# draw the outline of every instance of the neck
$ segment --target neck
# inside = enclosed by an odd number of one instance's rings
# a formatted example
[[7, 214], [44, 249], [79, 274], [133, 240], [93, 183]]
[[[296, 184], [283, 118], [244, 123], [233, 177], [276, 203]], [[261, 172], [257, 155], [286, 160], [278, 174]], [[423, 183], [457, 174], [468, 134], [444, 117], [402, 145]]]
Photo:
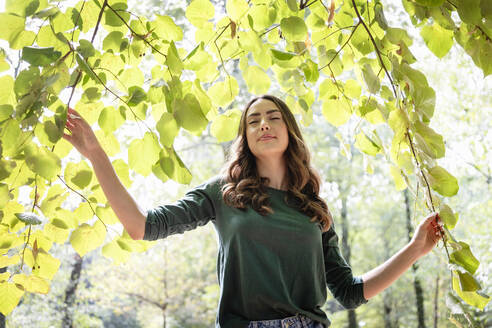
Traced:
[[257, 158], [256, 161], [257, 169], [260, 177], [265, 177], [269, 179], [268, 186], [276, 189], [287, 190], [287, 183], [286, 174], [287, 170], [285, 161], [282, 156], [278, 158]]

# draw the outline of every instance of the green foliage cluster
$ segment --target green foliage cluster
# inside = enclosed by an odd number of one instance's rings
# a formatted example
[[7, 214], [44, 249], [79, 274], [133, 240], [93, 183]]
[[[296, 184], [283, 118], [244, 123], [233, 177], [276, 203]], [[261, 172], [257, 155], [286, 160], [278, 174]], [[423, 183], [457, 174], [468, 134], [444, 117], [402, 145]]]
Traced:
[[[103, 254], [118, 263], [126, 260], [131, 252], [145, 251], [150, 244], [133, 240], [125, 233], [106, 243], [107, 232], [117, 221], [86, 161], [62, 165], [72, 146], [62, 139], [67, 112], [76, 89], [82, 95], [74, 107], [92, 124], [97, 123], [101, 130], [95, 132], [110, 157], [120, 154], [120, 144], [113, 134], [129, 120], [144, 124], [146, 130], [142, 137], [131, 140], [126, 161], [118, 158], [112, 162], [125, 187], [131, 186], [130, 170], [147, 177], [151, 173], [163, 181], [170, 179], [186, 184], [190, 182], [192, 175], [172, 146], [181, 128], [200, 136], [211, 121], [211, 133], [221, 142], [233, 140], [241, 112], [232, 108], [239, 91], [238, 80], [229, 71], [230, 64], [237, 64], [250, 94], [268, 93], [274, 83], [279, 85], [289, 106], [308, 126], [313, 120], [313, 103], [320, 102], [323, 116], [331, 124], [339, 128], [355, 114], [370, 126], [386, 123], [394, 133], [391, 144], [385, 145], [375, 130], [360, 132], [356, 137], [356, 147], [369, 156], [385, 155], [392, 164], [391, 173], [398, 191], [410, 187], [409, 176], [415, 176], [424, 190], [425, 203], [429, 211], [439, 211], [446, 230], [446, 248], [453, 272], [453, 289], [468, 304], [483, 309], [490, 298], [479, 293], [481, 288], [473, 276], [479, 264], [465, 242], [455, 240], [450, 231], [457, 223], [458, 215], [443, 199], [455, 195], [459, 188], [456, 178], [435, 162], [446, 154], [443, 138], [429, 126], [433, 116], [436, 96], [423, 73], [410, 66], [416, 61], [409, 48], [413, 41], [404, 29], [388, 26], [380, 1], [350, 0], [328, 9], [321, 1], [268, 0], [264, 1], [227, 0], [225, 17], [216, 17], [214, 7], [208, 0], [193, 0], [186, 10], [186, 18], [195, 28], [195, 44], [183, 46], [183, 31], [170, 16], [138, 17], [129, 12], [125, 0], [84, 0], [62, 11], [57, 2], [45, 0], [18, 1], [8, 0], [1, 21], [0, 38], [8, 41], [10, 49], [21, 52], [22, 70], [16, 75], [1, 75], [0, 106], [0, 266], [14, 268], [0, 275], [0, 313], [9, 314], [25, 292], [47, 293], [52, 278], [61, 263], [49, 253], [52, 243], [70, 243], [81, 256], [101, 246]], [[485, 0], [464, 1], [404, 0], [403, 4], [431, 51], [439, 57], [445, 56], [456, 39], [486, 76], [492, 72], [490, 64], [492, 24], [490, 3]], [[79, 195], [82, 202], [71, 212], [62, 206], [70, 192]], [[29, 188], [31, 204], [20, 204], [20, 187]], [[2, 53], [0, 64], [2, 72], [12, 70]], [[62, 91], [69, 91], [68, 106], [59, 97]], [[148, 79], [141, 69], [150, 63], [152, 67]], [[35, 32], [29, 26], [40, 26]]]

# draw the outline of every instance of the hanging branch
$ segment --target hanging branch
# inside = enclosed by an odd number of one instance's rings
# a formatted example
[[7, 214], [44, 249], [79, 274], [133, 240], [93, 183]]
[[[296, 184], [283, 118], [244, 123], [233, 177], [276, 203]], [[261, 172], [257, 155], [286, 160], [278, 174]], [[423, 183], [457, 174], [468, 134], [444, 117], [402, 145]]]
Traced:
[[356, 14], [359, 20], [359, 24], [360, 22], [364, 27], [369, 36], [372, 43], [374, 47], [381, 66], [384, 70], [386, 74], [386, 75], [390, 81], [396, 99], [398, 99], [399, 98], [395, 87], [395, 84], [384, 63], [382, 59], [382, 56], [380, 51], [368, 27], [365, 23], [361, 16], [355, 3], [355, 0], [351, 0]]
[[[96, 24], [95, 29], [91, 38], [91, 43], [93, 43], [99, 27], [105, 7], [108, 6], [108, 0], [104, 0], [100, 11], [98, 17]], [[69, 86], [72, 88], [67, 105], [67, 108], [71, 107], [70, 106], [71, 101], [75, 91], [75, 89], [80, 80], [82, 73], [83, 72], [79, 70], [79, 71], [76, 77], [75, 81], [72, 86]], [[75, 25], [77, 24], [82, 10], [83, 10], [85, 2], [84, 3], [81, 7], [81, 11], [80, 11], [76, 21]], [[74, 50], [70, 42], [67, 39], [67, 42], [72, 52], [74, 51]], [[74, 37], [75, 28], [72, 34], [72, 42], [73, 40], [73, 35]]]
[[[364, 27], [373, 45], [375, 50], [381, 66], [384, 70], [388, 79], [389, 79], [394, 94], [397, 102], [400, 104], [398, 95], [395, 84], [387, 68], [382, 59], [381, 53], [368, 27], [362, 18], [360, 14], [356, 5], [355, 0], [352, 0], [352, 2], [354, 9], [359, 21]], [[429, 183], [417, 157], [415, 151], [414, 147], [413, 142], [410, 136], [410, 131], [407, 127], [407, 130], [405, 134], [408, 139], [409, 144], [411, 148], [414, 159], [417, 164], [419, 171], [423, 178], [426, 185], [427, 191], [429, 196], [430, 204], [430, 209], [435, 213], [432, 196]], [[445, 249], [449, 260], [449, 254], [445, 237], [445, 234], [441, 234], [441, 238], [445, 247]], [[436, 215], [436, 223], [438, 223], [438, 219]]]

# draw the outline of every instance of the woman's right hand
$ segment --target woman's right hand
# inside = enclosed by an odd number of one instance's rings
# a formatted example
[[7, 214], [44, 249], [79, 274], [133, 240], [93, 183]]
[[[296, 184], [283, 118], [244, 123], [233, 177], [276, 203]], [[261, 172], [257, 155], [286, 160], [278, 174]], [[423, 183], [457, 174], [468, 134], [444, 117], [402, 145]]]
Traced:
[[66, 129], [69, 130], [70, 134], [63, 134], [63, 138], [70, 142], [84, 157], [90, 159], [93, 154], [98, 150], [102, 149], [92, 129], [85, 119], [76, 111], [72, 108], [68, 108], [66, 125]]

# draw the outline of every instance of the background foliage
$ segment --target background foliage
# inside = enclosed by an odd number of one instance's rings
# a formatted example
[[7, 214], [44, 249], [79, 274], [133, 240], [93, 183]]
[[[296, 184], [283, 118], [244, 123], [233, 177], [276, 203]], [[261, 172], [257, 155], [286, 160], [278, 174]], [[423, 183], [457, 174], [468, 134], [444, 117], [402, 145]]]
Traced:
[[[27, 303], [50, 291], [49, 301], [36, 305], [56, 320], [90, 326], [112, 322], [144, 322], [145, 313], [128, 313], [135, 301], [154, 312], [154, 321], [177, 326], [209, 326], [213, 322], [217, 293], [213, 267], [215, 259], [213, 241], [173, 249], [178, 240], [201, 239], [202, 231], [176, 237], [156, 250], [132, 257], [130, 253], [147, 251], [152, 244], [134, 241], [122, 230], [86, 160], [71, 151], [71, 146], [61, 138], [68, 106], [72, 106], [99, 130], [95, 131], [124, 185], [148, 195], [149, 184], [134, 186], [141, 177], [152, 177], [162, 182], [196, 183], [217, 173], [230, 140], [234, 139], [241, 107], [252, 94], [274, 93], [282, 97], [301, 120], [317, 164], [326, 180], [325, 198], [350, 219], [343, 235], [351, 231], [345, 247], [352, 245], [353, 261], [366, 270], [385, 259], [407, 240], [403, 212], [403, 190], [411, 194], [413, 219], [437, 209], [444, 221], [447, 234], [440, 260], [428, 259], [413, 274], [420, 277], [427, 291], [436, 290], [438, 295], [451, 284], [454, 291], [444, 303], [456, 325], [478, 325], [487, 322], [482, 313], [489, 299], [483, 287], [487, 276], [467, 244], [449, 232], [467, 218], [466, 234], [457, 230], [456, 236], [473, 236], [472, 249], [488, 249], [482, 221], [490, 214], [490, 167], [487, 149], [488, 123], [479, 109], [490, 110], [490, 88], [482, 91], [460, 84], [461, 73], [488, 76], [491, 72], [492, 8], [488, 1], [409, 1], [385, 6], [379, 1], [227, 1], [225, 5], [204, 0], [167, 4], [147, 2], [130, 9], [125, 1], [81, 1], [77, 3], [35, 1], [6, 1], [0, 38], [9, 42], [1, 54], [0, 127], [1, 156], [0, 165], [0, 266], [8, 269], [0, 275], [0, 313], [9, 314], [23, 298]], [[89, 257], [95, 248], [115, 264], [131, 259], [125, 274], [143, 264], [167, 269], [143, 268], [138, 271], [156, 273], [156, 277], [141, 277], [149, 289], [127, 283], [119, 300], [122, 311], [112, 311], [116, 300], [107, 298], [119, 271], [102, 259]], [[396, 326], [414, 315], [403, 310], [402, 298], [385, 292], [381, 307], [366, 308], [358, 320], [376, 328], [382, 319]], [[422, 41], [434, 55], [457, 69], [450, 85], [456, 89], [440, 94], [440, 90], [451, 87], [436, 77], [421, 72], [427, 70], [411, 51], [413, 43]], [[450, 143], [469, 146], [469, 171], [449, 165], [461, 158], [442, 161]], [[183, 188], [167, 183], [159, 201], [175, 199]], [[439, 300], [427, 297], [427, 311], [434, 304], [434, 323], [439, 316]], [[65, 288], [53, 278], [61, 271], [72, 283]], [[387, 12], [408, 18], [413, 26], [392, 21]], [[102, 291], [93, 295], [91, 281], [99, 281]], [[440, 115], [435, 109], [438, 103], [450, 108]], [[73, 314], [74, 304], [85, 304], [84, 310]], [[80, 282], [82, 263], [86, 269], [87, 280]], [[381, 254], [365, 254], [369, 249], [385, 249]], [[326, 310], [337, 311], [335, 304], [328, 301]], [[446, 100], [442, 95], [455, 93], [457, 99]], [[165, 261], [145, 261], [143, 255]], [[94, 303], [106, 305], [94, 313]], [[464, 188], [459, 201], [452, 197]], [[441, 136], [447, 130], [457, 135]], [[202, 256], [189, 258], [199, 250]]]

